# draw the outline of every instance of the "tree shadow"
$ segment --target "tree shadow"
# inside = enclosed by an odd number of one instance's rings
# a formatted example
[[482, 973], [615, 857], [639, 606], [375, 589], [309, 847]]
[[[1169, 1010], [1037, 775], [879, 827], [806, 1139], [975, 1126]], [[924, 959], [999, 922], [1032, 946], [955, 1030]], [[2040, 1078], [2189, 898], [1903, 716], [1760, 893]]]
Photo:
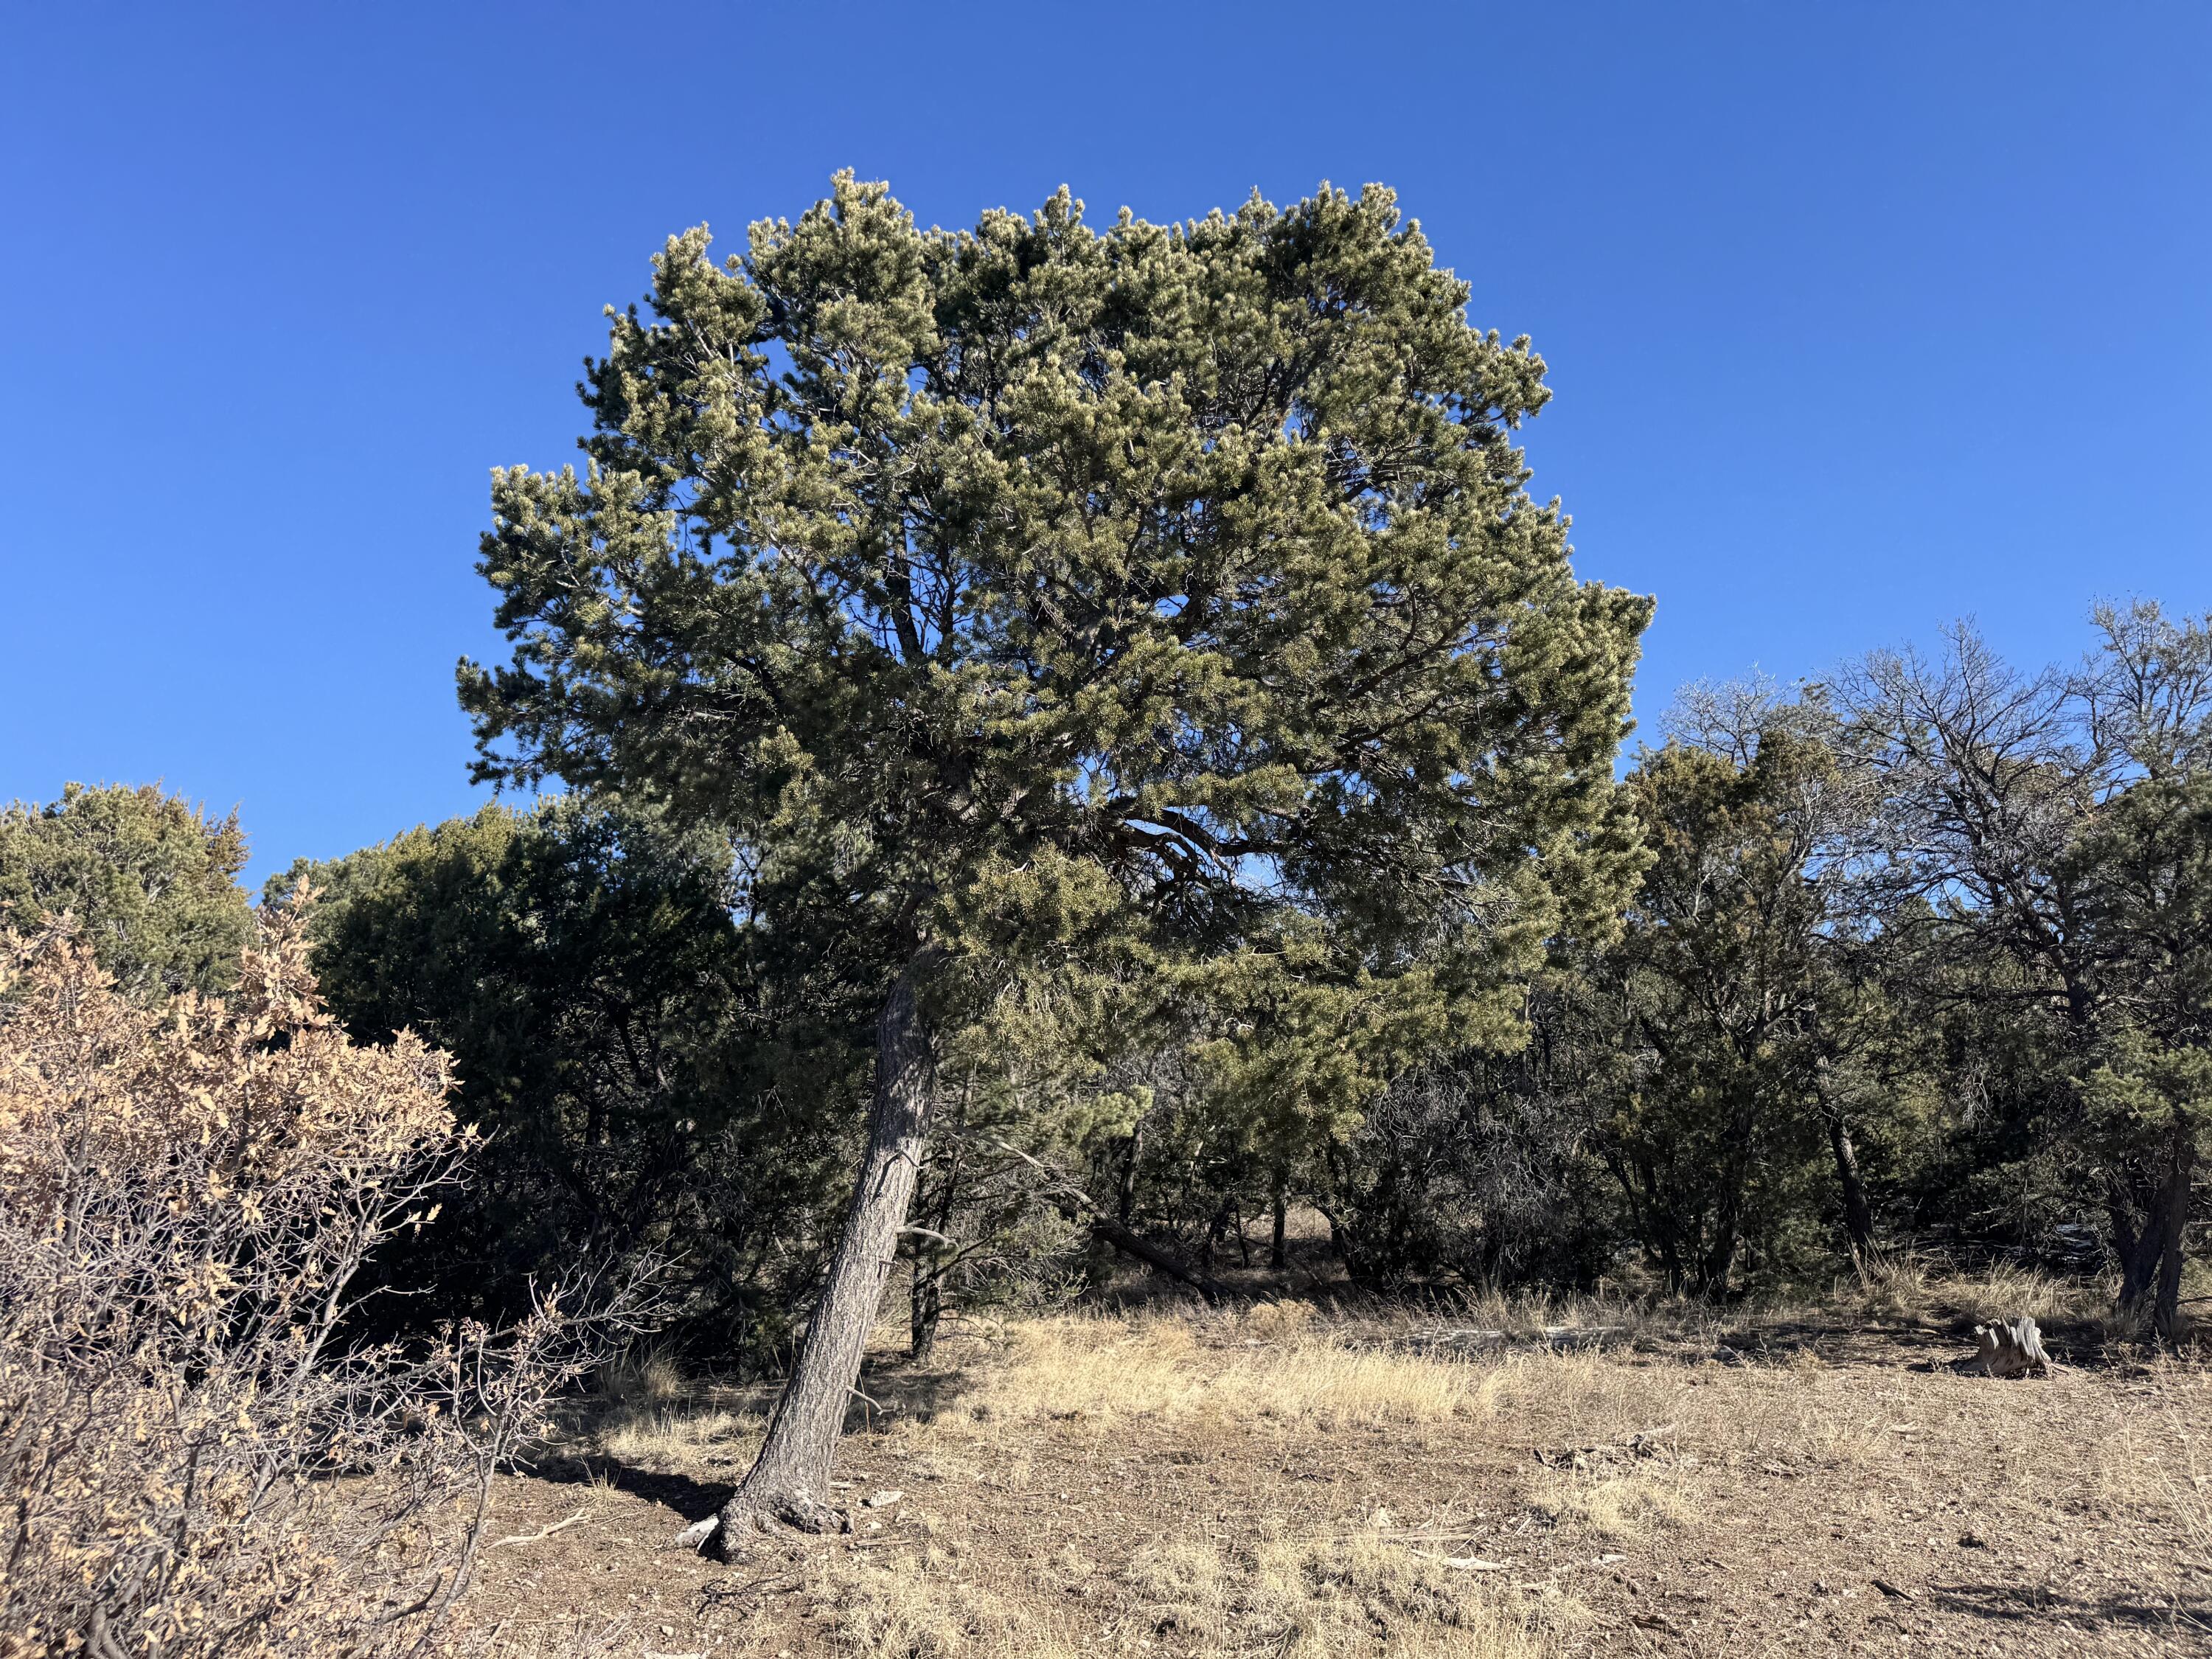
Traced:
[[648, 1468], [604, 1454], [580, 1452], [542, 1462], [532, 1473], [538, 1479], [553, 1484], [603, 1486], [672, 1510], [684, 1526], [717, 1512], [733, 1488], [727, 1480], [700, 1480], [681, 1474]]
[[[929, 1422], [973, 1382], [970, 1367], [921, 1368], [902, 1358], [890, 1361], [872, 1358], [848, 1408], [838, 1454], [839, 1462], [907, 1421]], [[716, 1512], [735, 1487], [727, 1477], [699, 1478], [662, 1465], [642, 1463], [580, 1444], [541, 1460], [532, 1473], [539, 1479], [559, 1485], [599, 1484], [668, 1509], [687, 1525]], [[761, 1413], [773, 1407], [775, 1387], [714, 1391], [693, 1397], [669, 1415], [707, 1417], [733, 1407]], [[595, 1422], [577, 1425], [575, 1438], [586, 1442], [615, 1415], [610, 1411]]]
[[2202, 1595], [2176, 1594], [2168, 1606], [2126, 1596], [2082, 1597], [2066, 1595], [2040, 1585], [1960, 1583], [1929, 1587], [1925, 1593], [1929, 1607], [1948, 1613], [1999, 1622], [2048, 1626], [2055, 1620], [2117, 1628], [2168, 1630], [2183, 1626], [2203, 1636], [2212, 1636], [2212, 1601]]

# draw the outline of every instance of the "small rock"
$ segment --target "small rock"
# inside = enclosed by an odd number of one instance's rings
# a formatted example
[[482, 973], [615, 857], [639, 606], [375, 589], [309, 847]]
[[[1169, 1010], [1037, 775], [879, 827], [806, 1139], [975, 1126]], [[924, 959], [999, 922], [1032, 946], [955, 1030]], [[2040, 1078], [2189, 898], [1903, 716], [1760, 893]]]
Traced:
[[1987, 1547], [1987, 1540], [1977, 1533], [1969, 1530], [1961, 1534], [1957, 1540], [1958, 1547], [1964, 1548], [1984, 1548]]
[[902, 1491], [896, 1489], [886, 1489], [873, 1492], [861, 1501], [864, 1507], [872, 1509], [884, 1508], [897, 1504], [903, 1497]]
[[659, 1626], [659, 1633], [665, 1638], [671, 1637], [674, 1634], [673, 1626], [663, 1624]]

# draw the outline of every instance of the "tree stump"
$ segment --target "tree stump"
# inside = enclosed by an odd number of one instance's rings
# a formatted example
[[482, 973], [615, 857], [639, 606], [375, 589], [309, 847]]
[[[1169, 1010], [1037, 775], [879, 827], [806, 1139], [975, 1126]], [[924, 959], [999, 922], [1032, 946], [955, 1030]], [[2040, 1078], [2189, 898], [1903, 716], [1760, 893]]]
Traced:
[[2025, 1316], [2011, 1323], [1975, 1327], [1979, 1360], [1986, 1374], [1993, 1377], [2008, 1378], [2028, 1375], [2048, 1376], [2051, 1363], [2043, 1347], [2039, 1329], [2033, 1318]]

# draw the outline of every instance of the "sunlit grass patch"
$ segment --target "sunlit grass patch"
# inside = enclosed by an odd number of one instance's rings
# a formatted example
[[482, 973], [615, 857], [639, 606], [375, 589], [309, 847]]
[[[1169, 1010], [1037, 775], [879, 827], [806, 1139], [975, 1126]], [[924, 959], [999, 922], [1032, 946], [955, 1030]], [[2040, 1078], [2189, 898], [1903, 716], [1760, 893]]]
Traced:
[[1632, 1470], [1619, 1472], [1565, 1473], [1548, 1476], [1540, 1486], [1534, 1507], [1554, 1524], [1572, 1524], [1605, 1541], [1620, 1544], [1655, 1531], [1688, 1525], [1697, 1518], [1698, 1507], [1679, 1481], [1662, 1474]]
[[1304, 1321], [1279, 1316], [1261, 1326], [1278, 1337], [1248, 1347], [1233, 1341], [1205, 1346], [1190, 1323], [1176, 1319], [1103, 1320], [1068, 1317], [1036, 1321], [1012, 1328], [1003, 1363], [962, 1399], [973, 1417], [1070, 1421], [1148, 1416], [1248, 1423], [1263, 1420], [1327, 1426], [1433, 1423], [1487, 1412], [1491, 1370], [1451, 1359], [1353, 1346], [1307, 1331]]

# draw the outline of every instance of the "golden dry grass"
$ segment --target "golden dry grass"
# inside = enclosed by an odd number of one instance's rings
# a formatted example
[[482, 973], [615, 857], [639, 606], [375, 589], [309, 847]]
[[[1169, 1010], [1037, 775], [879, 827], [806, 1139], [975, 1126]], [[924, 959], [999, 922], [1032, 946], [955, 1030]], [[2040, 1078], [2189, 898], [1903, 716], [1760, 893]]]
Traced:
[[[1841, 1328], [1795, 1346], [1737, 1317], [1637, 1327], [1627, 1348], [1420, 1349], [1408, 1316], [1352, 1322], [1289, 1304], [1237, 1316], [1161, 1314], [1021, 1320], [949, 1338], [935, 1366], [916, 1372], [885, 1353], [863, 1385], [889, 1414], [857, 1413], [839, 1464], [848, 1499], [896, 1488], [896, 1503], [854, 1511], [860, 1532], [726, 1572], [659, 1547], [714, 1499], [752, 1453], [760, 1419], [747, 1400], [669, 1389], [608, 1411], [590, 1453], [629, 1486], [601, 1518], [494, 1564], [552, 1609], [611, 1607], [617, 1586], [657, 1652], [887, 1659], [1462, 1655], [1500, 1659], [1623, 1650], [1858, 1652], [1895, 1644], [1972, 1652], [2211, 1652], [2212, 1377], [2189, 1362], [2071, 1367], [2045, 1382], [1999, 1383], [1951, 1368], [1967, 1346], [1936, 1333]], [[1523, 1328], [1562, 1323], [1556, 1306], [1520, 1312]], [[517, 1489], [518, 1504], [574, 1504], [573, 1486], [555, 1498]]]
[[1959, 1272], [1917, 1252], [1902, 1250], [1876, 1254], [1860, 1264], [1856, 1304], [1868, 1317], [1889, 1322], [1967, 1325], [2032, 1317], [2045, 1326], [2058, 1321], [2092, 1328], [2112, 1338], [2130, 1334], [2129, 1322], [2112, 1314], [2113, 1288], [2103, 1280], [2068, 1279], [2015, 1263], [1997, 1261], [1977, 1272]]
[[1195, 1538], [1166, 1540], [1139, 1549], [1118, 1571], [1103, 1568], [1071, 1546], [1045, 1561], [1030, 1579], [1009, 1593], [941, 1549], [892, 1556], [830, 1553], [818, 1559], [805, 1583], [809, 1615], [833, 1650], [871, 1659], [951, 1659], [969, 1654], [1054, 1659], [1095, 1649], [1079, 1620], [1052, 1605], [1061, 1597], [1116, 1605], [1131, 1617], [1139, 1649], [1194, 1647], [1204, 1653], [1261, 1652], [1297, 1659], [1354, 1654], [1408, 1659], [1449, 1654], [1462, 1659], [1534, 1659], [1551, 1650], [1549, 1632], [1571, 1623], [1577, 1608], [1491, 1595], [1474, 1577], [1379, 1534], [1314, 1541], [1267, 1540], [1247, 1550]]
[[1486, 1412], [1491, 1374], [1407, 1353], [1348, 1347], [1310, 1320], [1271, 1304], [1207, 1343], [1190, 1320], [1170, 1315], [1126, 1320], [1070, 1316], [1030, 1321], [1007, 1329], [986, 1374], [957, 1401], [979, 1420], [1121, 1422], [1136, 1417], [1184, 1421], [1350, 1426], [1439, 1422]]

